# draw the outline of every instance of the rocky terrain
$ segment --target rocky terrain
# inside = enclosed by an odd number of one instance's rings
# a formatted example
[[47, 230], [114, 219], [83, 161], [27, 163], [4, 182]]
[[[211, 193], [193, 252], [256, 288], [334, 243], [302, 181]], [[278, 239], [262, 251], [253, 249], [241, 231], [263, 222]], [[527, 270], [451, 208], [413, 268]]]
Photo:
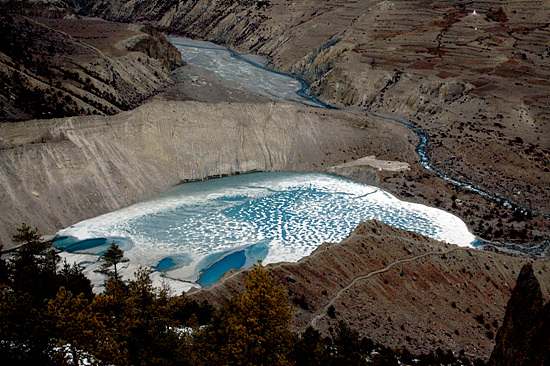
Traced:
[[522, 269], [518, 278], [516, 286], [508, 303], [504, 320], [496, 338], [496, 344], [490, 358], [489, 365], [494, 366], [502, 366], [515, 365], [519, 366], [540, 365], [547, 365], [550, 361], [550, 350], [548, 346], [550, 342], [550, 303], [542, 295], [540, 283], [531, 265], [527, 264]]
[[527, 215], [440, 181], [439, 177], [414, 166], [405, 177], [389, 175], [381, 182], [381, 186], [409, 199], [441, 207], [462, 216], [477, 234], [490, 241], [513, 242], [534, 245], [549, 237], [550, 223], [543, 217], [550, 213], [550, 175], [549, 104], [547, 100], [550, 93], [549, 3], [534, 0], [503, 2], [480, 0], [466, 2], [446, 1], [290, 1], [278, 0], [254, 1], [177, 1], [157, 0], [145, 3], [125, 0], [105, 1], [88, 1], [85, 8], [86, 13], [112, 20], [149, 22], [166, 32], [209, 40], [269, 56], [272, 67], [304, 78], [311, 83], [316, 94], [334, 105], [365, 112], [370, 110], [405, 121], [424, 130], [430, 138], [429, 151], [434, 166], [442, 172], [483, 189], [527, 210]]
[[[358, 226], [348, 237], [338, 244], [324, 243], [309, 256], [296, 263], [282, 263], [267, 266], [286, 289], [293, 308], [293, 327], [301, 331], [311, 324], [321, 330], [330, 332], [340, 320], [345, 320], [354, 328], [375, 341], [396, 348], [406, 347], [414, 352], [435, 351], [438, 347], [484, 359], [489, 359], [497, 332], [502, 324], [508, 300], [525, 260], [497, 254], [452, 246], [375, 221], [368, 221]], [[220, 305], [242, 290], [241, 281], [246, 272], [227, 273], [217, 284], [191, 294], [193, 299], [206, 299]], [[542, 287], [537, 305], [549, 299], [550, 273], [547, 262], [537, 261], [531, 265]]]
[[[375, 153], [389, 160], [412, 162], [416, 159], [414, 149], [415, 135], [404, 127], [391, 124], [384, 120], [347, 113], [275, 103], [254, 104], [182, 102], [157, 101], [148, 103], [134, 110], [113, 116], [89, 116], [0, 124], [0, 209], [11, 214], [0, 216], [0, 239], [6, 248], [11, 245], [11, 236], [22, 222], [39, 227], [44, 234], [54, 234], [57, 230], [87, 218], [118, 209], [156, 195], [181, 182], [254, 171], [324, 171], [329, 167]], [[367, 165], [361, 172], [362, 179], [377, 183], [381, 169]], [[398, 140], [398, 147], [390, 150], [385, 147]]]
[[60, 17], [45, 18], [33, 16], [38, 12], [22, 7], [13, 9], [0, 2], [0, 29], [0, 122], [32, 119], [94, 114], [110, 115], [136, 107], [174, 82], [170, 70], [181, 64], [181, 57], [175, 48], [160, 34], [151, 27], [118, 24], [97, 20], [84, 20]]

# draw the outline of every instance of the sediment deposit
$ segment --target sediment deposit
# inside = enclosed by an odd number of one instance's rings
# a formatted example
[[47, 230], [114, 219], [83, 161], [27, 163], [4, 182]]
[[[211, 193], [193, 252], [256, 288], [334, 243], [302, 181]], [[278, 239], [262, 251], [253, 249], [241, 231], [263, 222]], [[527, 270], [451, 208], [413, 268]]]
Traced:
[[[253, 104], [181, 102], [151, 102], [131, 111], [112, 116], [94, 116], [0, 124], [0, 211], [8, 214], [0, 217], [1, 237], [4, 246], [11, 246], [10, 236], [22, 222], [39, 227], [43, 233], [52, 234], [57, 230], [81, 220], [114, 210], [156, 195], [181, 182], [253, 171], [324, 171], [328, 167], [361, 157], [374, 154], [384, 159], [411, 162], [416, 159], [414, 148], [416, 142], [414, 134], [405, 128], [351, 113], [283, 104]], [[363, 180], [378, 181], [378, 169], [362, 170]], [[399, 148], [388, 150], [383, 147], [399, 140]]]

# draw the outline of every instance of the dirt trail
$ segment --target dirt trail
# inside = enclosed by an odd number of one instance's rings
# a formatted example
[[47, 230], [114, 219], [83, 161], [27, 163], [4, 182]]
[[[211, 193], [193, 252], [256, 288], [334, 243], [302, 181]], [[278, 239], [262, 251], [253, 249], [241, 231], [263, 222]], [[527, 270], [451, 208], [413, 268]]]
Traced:
[[108, 56], [99, 49], [86, 42], [76, 38], [74, 36], [63, 31], [52, 27], [45, 24], [34, 19], [28, 18], [30, 17], [25, 17], [27, 20], [36, 24], [52, 31], [63, 35], [75, 43], [79, 44], [85, 47], [90, 49], [101, 56], [102, 57], [107, 59], [111, 58]]
[[334, 304], [337, 299], [346, 291], [355, 285], [357, 282], [388, 271], [393, 267], [399, 264], [410, 262], [414, 261], [421, 258], [433, 255], [445, 255], [454, 251], [461, 250], [471, 250], [471, 248], [463, 247], [457, 247], [444, 251], [435, 251], [427, 252], [417, 256], [405, 259], [398, 260], [393, 262], [389, 264], [385, 267], [354, 278], [349, 284], [338, 291], [335, 295], [321, 310], [318, 315], [317, 315], [312, 319], [311, 324], [312, 327], [317, 328], [317, 324], [320, 319], [325, 316], [329, 307]]

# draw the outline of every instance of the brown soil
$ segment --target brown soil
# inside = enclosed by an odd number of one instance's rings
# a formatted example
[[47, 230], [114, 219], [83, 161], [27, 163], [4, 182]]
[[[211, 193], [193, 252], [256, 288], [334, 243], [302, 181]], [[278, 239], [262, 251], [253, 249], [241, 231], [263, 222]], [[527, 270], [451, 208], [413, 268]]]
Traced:
[[38, 118], [51, 118], [80, 115], [99, 114], [111, 115], [137, 106], [172, 83], [169, 67], [173, 64], [181, 64], [181, 58], [174, 46], [170, 44], [159, 34], [147, 33], [148, 29], [142, 26], [132, 26], [99, 20], [55, 19], [28, 16], [6, 12], [0, 14], [1, 27], [0, 40], [0, 122], [10, 122]]
[[[345, 320], [356, 329], [373, 340], [394, 348], [406, 347], [415, 353], [435, 351], [438, 347], [458, 353], [463, 350], [469, 356], [487, 359], [493, 347], [494, 338], [504, 317], [505, 307], [525, 259], [517, 258], [443, 244], [414, 233], [390, 227], [376, 221], [369, 221], [358, 226], [350, 236], [338, 244], [323, 244], [310, 255], [296, 263], [281, 263], [267, 266], [285, 287], [294, 315], [293, 327], [301, 332], [311, 324], [323, 331], [333, 330], [339, 320]], [[228, 274], [216, 284], [191, 294], [190, 297], [199, 300], [206, 299], [215, 304], [223, 304], [242, 290], [242, 279], [246, 271]], [[547, 262], [534, 262], [535, 272], [540, 281], [545, 299], [549, 298], [550, 271]], [[328, 315], [327, 310], [332, 305], [335, 310], [335, 318]]]

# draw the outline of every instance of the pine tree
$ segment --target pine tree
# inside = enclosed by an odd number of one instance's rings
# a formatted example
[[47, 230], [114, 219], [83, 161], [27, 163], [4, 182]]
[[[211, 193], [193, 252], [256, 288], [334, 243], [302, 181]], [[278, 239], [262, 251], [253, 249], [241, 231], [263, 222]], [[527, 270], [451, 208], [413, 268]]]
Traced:
[[230, 365], [289, 365], [290, 363], [287, 358], [292, 340], [292, 336], [289, 330], [291, 319], [291, 311], [287, 301], [284, 287], [277, 285], [276, 279], [260, 263], [255, 265], [244, 280], [246, 292], [233, 301], [230, 305], [222, 332], [226, 341], [222, 346], [220, 352], [222, 363]]
[[359, 365], [363, 364], [362, 360], [363, 358], [360, 353], [361, 345], [359, 334], [356, 330], [351, 328], [346, 322], [341, 320], [336, 327], [335, 334], [333, 340], [333, 345], [335, 353], [332, 365]]
[[[128, 262], [128, 259], [124, 258], [124, 253], [116, 243], [112, 242], [108, 249], [102, 254], [100, 258], [105, 262], [101, 264], [101, 269], [97, 270], [97, 272], [104, 274], [117, 280], [120, 280], [120, 277], [118, 273], [117, 265], [119, 264]], [[110, 268], [113, 267], [113, 269]]]
[[18, 233], [13, 236], [13, 241], [21, 245], [9, 261], [9, 269], [11, 277], [11, 285], [14, 290], [28, 293], [33, 297], [35, 301], [40, 302], [44, 299], [54, 297], [59, 287], [57, 275], [57, 265], [61, 259], [52, 247], [51, 243], [43, 241], [37, 229], [32, 229], [24, 223], [22, 227], [17, 229]]
[[179, 325], [177, 320], [172, 318], [172, 311], [168, 297], [164, 292], [153, 287], [148, 271], [141, 267], [135, 274], [133, 279], [129, 280], [127, 284], [112, 277], [107, 279], [105, 292], [95, 297], [93, 305], [95, 310], [105, 315], [107, 328], [115, 344], [119, 345], [120, 354], [118, 358], [103, 359], [107, 362], [117, 365], [185, 365], [187, 348], [185, 344], [186, 339], [178, 334], [176, 327]]
[[75, 295], [83, 294], [88, 300], [92, 300], [94, 295], [93, 294], [93, 287], [90, 280], [84, 275], [75, 262], [72, 266], [65, 260], [62, 267], [58, 271], [59, 285], [65, 287], [66, 290], [71, 292]]
[[12, 291], [5, 287], [0, 287], [0, 359], [3, 365], [14, 365], [34, 363], [35, 364], [47, 364], [49, 361], [48, 351], [52, 349], [53, 344], [50, 330], [43, 323], [41, 317], [42, 309], [37, 307], [35, 299], [26, 293], [18, 291]]
[[322, 337], [320, 332], [312, 327], [310, 325], [296, 341], [293, 348], [291, 358], [295, 365], [306, 366], [320, 366], [329, 365], [331, 360], [330, 357], [330, 350], [332, 343], [330, 338], [328, 336], [326, 339]]
[[113, 338], [106, 327], [106, 319], [102, 313], [94, 311], [90, 303], [83, 293], [77, 296], [61, 287], [56, 297], [48, 302], [45, 313], [45, 323], [52, 332], [52, 336], [57, 340], [58, 350], [58, 358], [69, 360], [74, 364], [80, 364], [83, 359], [99, 361], [104, 360], [120, 360], [119, 344]]
[[178, 323], [170, 317], [171, 313], [164, 290], [154, 288], [148, 271], [141, 267], [134, 275], [134, 279], [128, 282], [129, 294], [127, 301], [127, 310], [125, 322], [129, 360], [131, 364], [140, 364], [153, 366], [160, 364], [166, 365], [177, 364], [182, 364], [184, 357], [185, 349], [182, 338], [178, 335], [175, 327]]

